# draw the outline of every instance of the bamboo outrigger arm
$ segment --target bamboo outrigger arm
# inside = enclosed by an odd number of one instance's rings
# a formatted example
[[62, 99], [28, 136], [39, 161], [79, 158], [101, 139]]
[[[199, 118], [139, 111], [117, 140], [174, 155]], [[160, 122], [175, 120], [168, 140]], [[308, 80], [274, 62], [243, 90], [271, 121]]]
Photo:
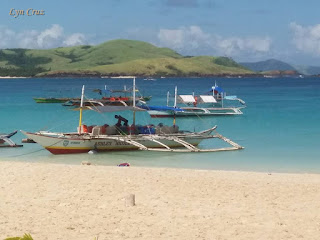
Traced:
[[[106, 138], [113, 140], [121, 141], [136, 147], [140, 150], [149, 151], [155, 151], [164, 152], [162, 151], [171, 152], [209, 152], [228, 151], [244, 149], [245, 148], [227, 138], [218, 133], [214, 134], [216, 135], [204, 136], [200, 134], [196, 134], [200, 137], [203, 137], [207, 139], [212, 138], [218, 138], [226, 142], [233, 147], [218, 148], [214, 149], [201, 149], [185, 141], [178, 137], [174, 136], [170, 136], [170, 134], [166, 135], [158, 136], [147, 135], [145, 136], [133, 137], [129, 135], [127, 136], [117, 137], [109, 136]], [[160, 141], [162, 140], [173, 141], [181, 145], [181, 147], [185, 147], [183, 149], [169, 148], [171, 147]], [[148, 141], [152, 141], [158, 144], [160, 147], [147, 147], [143, 144], [139, 142], [139, 140]], [[195, 136], [193, 133], [189, 135]]]

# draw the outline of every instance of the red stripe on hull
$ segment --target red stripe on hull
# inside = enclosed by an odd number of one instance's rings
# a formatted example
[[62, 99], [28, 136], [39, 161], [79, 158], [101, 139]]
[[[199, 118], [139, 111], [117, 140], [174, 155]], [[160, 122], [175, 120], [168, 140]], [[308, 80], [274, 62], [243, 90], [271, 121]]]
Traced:
[[[83, 153], [87, 153], [91, 150], [95, 150], [93, 149], [62, 149], [50, 148], [46, 148], [48, 151], [55, 155], [64, 154], [72, 154]], [[132, 148], [120, 149], [96, 149], [97, 152], [117, 151], [127, 151], [138, 150], [138, 148], [134, 147]]]
[[50, 148], [46, 148], [47, 150], [53, 154], [70, 154], [83, 153], [87, 153], [91, 150], [89, 149], [62, 149]]

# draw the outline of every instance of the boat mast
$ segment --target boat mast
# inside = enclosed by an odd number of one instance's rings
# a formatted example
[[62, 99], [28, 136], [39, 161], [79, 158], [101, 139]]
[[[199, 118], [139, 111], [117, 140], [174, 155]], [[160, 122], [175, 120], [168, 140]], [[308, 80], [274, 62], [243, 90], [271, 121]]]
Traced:
[[169, 98], [170, 94], [168, 90], [167, 95], [167, 108], [169, 105]]
[[136, 104], [135, 103], [136, 99], [135, 92], [135, 76], [133, 79], [133, 124], [135, 127], [135, 108]]
[[82, 88], [81, 101], [80, 105], [80, 109], [79, 124], [79, 134], [81, 134], [82, 117], [83, 104], [84, 94], [84, 87], [85, 87], [83, 84]]
[[[174, 104], [174, 108], [178, 107], [177, 106], [177, 85], [175, 88], [175, 93]], [[176, 119], [176, 115], [174, 110], [174, 115], [173, 124], [175, 127]]]
[[174, 104], [174, 108], [178, 107], [177, 106], [177, 86], [175, 87], [175, 91]]

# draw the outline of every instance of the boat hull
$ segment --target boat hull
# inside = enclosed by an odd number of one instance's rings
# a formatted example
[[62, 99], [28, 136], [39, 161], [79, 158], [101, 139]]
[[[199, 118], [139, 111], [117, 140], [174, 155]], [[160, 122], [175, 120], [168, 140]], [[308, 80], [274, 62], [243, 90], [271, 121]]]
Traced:
[[180, 108], [184, 110], [175, 112], [171, 111], [167, 111], [149, 110], [148, 112], [151, 118], [156, 118], [179, 117], [184, 117], [213, 116], [220, 116], [235, 115], [239, 115], [243, 114], [241, 110], [240, 109], [242, 108]]
[[[42, 146], [53, 154], [68, 154], [83, 153], [87, 153], [91, 150], [94, 150], [98, 152], [111, 151], [126, 151], [139, 150], [139, 147], [133, 145], [127, 142], [119, 140], [124, 136], [114, 137], [116, 139], [111, 139], [107, 136], [103, 137], [101, 134], [99, 137], [82, 137], [78, 135], [70, 136], [62, 136], [44, 135], [37, 133], [32, 133], [22, 132], [29, 138], [30, 138]], [[137, 140], [133, 137], [134, 141], [138, 142], [148, 148], [165, 148], [157, 143], [150, 140], [143, 140], [139, 139]], [[202, 138], [184, 137], [179, 139], [181, 139], [185, 141], [194, 146], [197, 146], [205, 137]], [[166, 139], [157, 140], [171, 148], [182, 147], [182, 145], [174, 141]]]
[[36, 103], [62, 103], [72, 100], [78, 100], [80, 99], [68, 98], [32, 98], [34, 99]]

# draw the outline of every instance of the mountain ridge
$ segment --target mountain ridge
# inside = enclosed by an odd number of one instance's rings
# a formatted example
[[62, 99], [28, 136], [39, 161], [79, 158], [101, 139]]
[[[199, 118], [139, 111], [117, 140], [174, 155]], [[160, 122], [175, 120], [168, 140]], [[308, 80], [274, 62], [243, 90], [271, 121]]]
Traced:
[[296, 71], [298, 75], [299, 74], [308, 75], [316, 75], [320, 74], [320, 66], [312, 66], [298, 65], [290, 64], [280, 60], [274, 59], [266, 59], [268, 60], [253, 62], [239, 62], [239, 64], [246, 67], [251, 70], [255, 72], [259, 72], [263, 74], [265, 73], [277, 71], [281, 72], [286, 71]]
[[253, 62], [239, 62], [239, 64], [244, 66], [253, 71], [258, 72], [264, 72], [277, 70], [281, 71], [290, 70], [296, 70], [294, 67], [287, 63], [276, 59], [266, 59], [268, 60]]
[[287, 70], [297, 74], [316, 75], [320, 74], [320, 67], [312, 66], [297, 66], [275, 59], [269, 59], [264, 61], [252, 62], [243, 62], [237, 63], [232, 58], [215, 56], [184, 56], [171, 49], [158, 47], [146, 42], [123, 39], [116, 39], [96, 45], [85, 45], [70, 47], [61, 47], [49, 49], [23, 49], [19, 48], [7, 49], [0, 49], [0, 76], [48, 77], [53, 76], [119, 76], [123, 75], [149, 76], [197, 77], [220, 76], [224, 77], [235, 76], [262, 76], [270, 73], [274, 74], [278, 72], [281, 77]]
[[121, 39], [117, 39], [102, 43], [94, 46], [86, 45], [71, 47], [62, 47], [50, 49], [4, 49], [0, 50], [0, 76], [39, 76], [62, 75], [67, 74], [84, 75], [88, 74], [93, 76], [104, 75], [116, 76], [123, 75], [156, 76], [198, 76], [223, 75], [234, 75], [253, 74], [253, 72], [235, 62], [231, 58], [208, 56], [183, 56], [175, 51], [168, 48], [161, 48], [142, 41], [138, 41]]

